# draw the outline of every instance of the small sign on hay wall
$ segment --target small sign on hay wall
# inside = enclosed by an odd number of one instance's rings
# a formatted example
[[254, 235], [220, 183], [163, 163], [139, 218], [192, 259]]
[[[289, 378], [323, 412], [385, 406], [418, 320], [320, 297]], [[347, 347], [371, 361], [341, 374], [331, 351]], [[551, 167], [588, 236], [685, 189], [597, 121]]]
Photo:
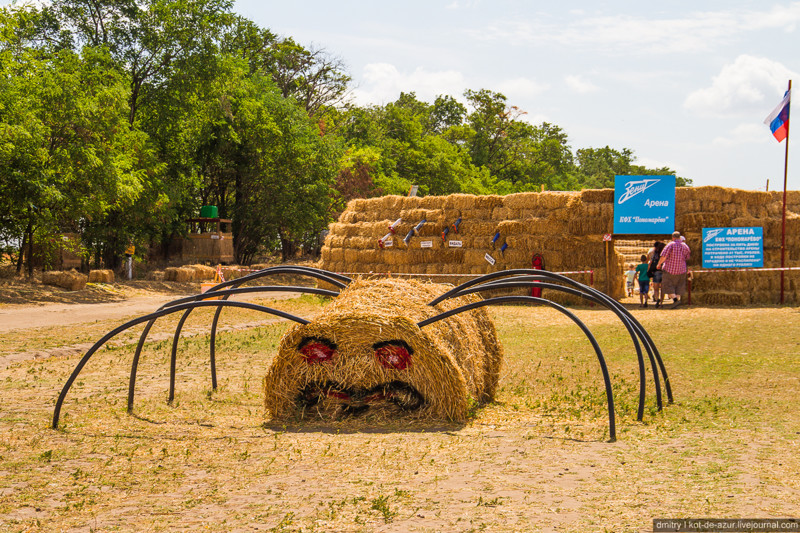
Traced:
[[451, 248], [461, 248], [462, 246], [462, 241], [460, 240], [451, 240], [448, 242], [448, 246]]
[[496, 261], [489, 253], [486, 253], [484, 257], [487, 262], [491, 265], [495, 265]]
[[702, 254], [703, 268], [758, 268], [763, 267], [763, 227], [730, 227], [728, 228], [702, 228]]
[[433, 241], [429, 241], [431, 240], [427, 241], [421, 241], [420, 243], [420, 247], [423, 248], [432, 248], [433, 246]]
[[614, 234], [671, 234], [675, 228], [675, 196], [676, 180], [675, 176], [630, 176], [616, 175], [615, 180], [614, 207]]

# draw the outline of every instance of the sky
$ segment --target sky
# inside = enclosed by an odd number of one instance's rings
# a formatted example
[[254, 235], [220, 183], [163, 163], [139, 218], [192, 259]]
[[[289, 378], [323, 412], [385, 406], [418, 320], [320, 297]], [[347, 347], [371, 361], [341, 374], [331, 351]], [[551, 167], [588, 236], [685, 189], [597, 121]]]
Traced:
[[[508, 103], [526, 112], [523, 118], [536, 125], [544, 121], [560, 126], [568, 135], [571, 148], [630, 148], [640, 164], [651, 168], [670, 167], [680, 176], [692, 179], [695, 186], [712, 185], [758, 190], [782, 190], [786, 141], [778, 144], [763, 121], [783, 97], [790, 79], [800, 85], [800, 1], [683, 1], [660, 2], [588, 0], [558, 2], [531, 0], [406, 0], [402, 2], [236, 0], [234, 10], [279, 35], [292, 38], [307, 47], [321, 48], [342, 60], [354, 82], [350, 96], [357, 105], [384, 104], [396, 100], [401, 92], [415, 92], [418, 98], [431, 103], [439, 95], [450, 95], [464, 102], [463, 91], [485, 89], [505, 94]], [[793, 142], [790, 131], [788, 189], [800, 190], [800, 138]]]

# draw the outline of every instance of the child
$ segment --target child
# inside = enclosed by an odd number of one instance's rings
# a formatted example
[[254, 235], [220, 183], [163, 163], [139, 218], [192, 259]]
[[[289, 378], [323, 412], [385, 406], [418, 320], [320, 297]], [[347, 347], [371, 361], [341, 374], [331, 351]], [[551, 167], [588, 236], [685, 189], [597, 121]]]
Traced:
[[635, 271], [638, 275], [639, 286], [640, 290], [640, 307], [647, 307], [648, 296], [650, 279], [648, 275], [648, 270], [649, 266], [646, 255], [642, 255], [640, 259], [641, 263], [636, 267]]
[[636, 276], [636, 272], [633, 264], [629, 264], [628, 269], [625, 273], [626, 279], [626, 285], [628, 297], [632, 297], [634, 290], [634, 280]]

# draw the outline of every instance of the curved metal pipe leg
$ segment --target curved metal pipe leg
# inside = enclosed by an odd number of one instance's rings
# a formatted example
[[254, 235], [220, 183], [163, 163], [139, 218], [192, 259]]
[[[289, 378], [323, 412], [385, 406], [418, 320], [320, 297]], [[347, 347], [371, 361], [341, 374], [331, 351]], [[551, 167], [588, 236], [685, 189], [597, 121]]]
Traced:
[[129, 379], [129, 386], [127, 402], [127, 410], [128, 414], [132, 414], [134, 400], [136, 380], [140, 356], [145, 340], [148, 335], [150, 330], [155, 322], [155, 318], [147, 323], [142, 333], [138, 342], [132, 363], [130, 376]]
[[139, 324], [150, 321], [169, 314], [197, 307], [205, 307], [222, 306], [237, 307], [259, 311], [267, 313], [294, 321], [301, 324], [308, 324], [309, 321], [295, 316], [285, 312], [258, 305], [245, 302], [200, 301], [181, 304], [146, 315], [122, 324], [105, 335], [92, 346], [81, 359], [69, 377], [61, 391], [55, 405], [52, 424], [52, 429], [57, 429], [61, 410], [66, 396], [77, 377], [94, 353], [109, 340], [121, 332]]
[[[665, 367], [658, 351], [652, 339], [643, 327], [627, 309], [604, 293], [593, 288], [582, 284], [565, 276], [546, 271], [527, 269], [513, 269], [511, 270], [494, 272], [466, 282], [448, 291], [428, 304], [433, 305], [445, 299], [457, 296], [467, 288], [484, 283], [489, 280], [512, 276], [525, 276], [531, 278], [545, 278], [560, 281], [583, 290], [603, 300], [608, 308], [617, 311], [618, 316], [624, 315], [634, 328], [644, 344], [652, 367], [656, 391], [657, 409], [662, 410], [663, 405], [658, 374], [659, 368], [664, 379], [670, 403], [672, 395]], [[642, 390], [640, 377], [640, 403], [639, 407], [640, 419], [643, 414], [644, 402], [641, 395]], [[640, 376], [644, 374], [640, 371]]]
[[170, 381], [168, 403], [171, 404], [174, 399], [176, 374], [176, 365], [178, 345], [182, 329], [192, 309], [187, 309], [181, 317], [174, 333], [170, 359]]
[[[646, 400], [646, 371], [638, 335], [632, 322], [614, 306], [610, 305], [606, 300], [591, 293], [585, 293], [576, 288], [544, 282], [539, 280], [552, 278], [540, 276], [521, 276], [516, 278], [504, 279], [497, 281], [473, 286], [456, 293], [453, 297], [482, 291], [525, 287], [526, 288], [538, 288], [554, 290], [580, 297], [594, 303], [604, 306], [617, 315], [631, 337], [636, 352], [639, 375], [639, 399], [637, 413], [637, 417], [639, 421], [643, 420], [644, 409]], [[653, 370], [658, 405], [660, 406], [660, 391], [658, 381], [658, 377], [652, 355], [648, 352]]]
[[480, 307], [497, 303], [511, 302], [536, 303], [547, 305], [563, 313], [576, 323], [587, 337], [594, 349], [600, 365], [605, 387], [608, 409], [610, 442], [616, 442], [616, 431], [613, 392], [606, 362], [599, 345], [590, 331], [579, 318], [566, 308], [556, 303], [542, 298], [527, 296], [503, 296], [475, 302], [450, 310], [418, 323], [418, 327], [422, 328], [426, 325], [459, 313]]
[[[215, 356], [216, 336], [219, 319], [223, 308], [219, 307], [215, 312], [212, 323], [209, 345], [210, 357], [210, 364], [212, 384], [212, 390], [216, 391], [217, 387], [216, 360]], [[223, 297], [223, 299], [227, 299], [227, 297]]]

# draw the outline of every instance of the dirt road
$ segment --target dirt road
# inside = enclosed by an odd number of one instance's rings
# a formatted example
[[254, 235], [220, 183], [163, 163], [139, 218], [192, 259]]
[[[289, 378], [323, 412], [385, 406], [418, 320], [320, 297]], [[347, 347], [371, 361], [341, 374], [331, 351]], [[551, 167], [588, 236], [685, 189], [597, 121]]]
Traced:
[[11, 331], [22, 329], [29, 329], [53, 326], [61, 326], [140, 315], [155, 311], [162, 304], [180, 297], [179, 295], [160, 295], [138, 296], [119, 301], [102, 303], [49, 303], [41, 305], [29, 305], [13, 304], [0, 307], [0, 334]]

